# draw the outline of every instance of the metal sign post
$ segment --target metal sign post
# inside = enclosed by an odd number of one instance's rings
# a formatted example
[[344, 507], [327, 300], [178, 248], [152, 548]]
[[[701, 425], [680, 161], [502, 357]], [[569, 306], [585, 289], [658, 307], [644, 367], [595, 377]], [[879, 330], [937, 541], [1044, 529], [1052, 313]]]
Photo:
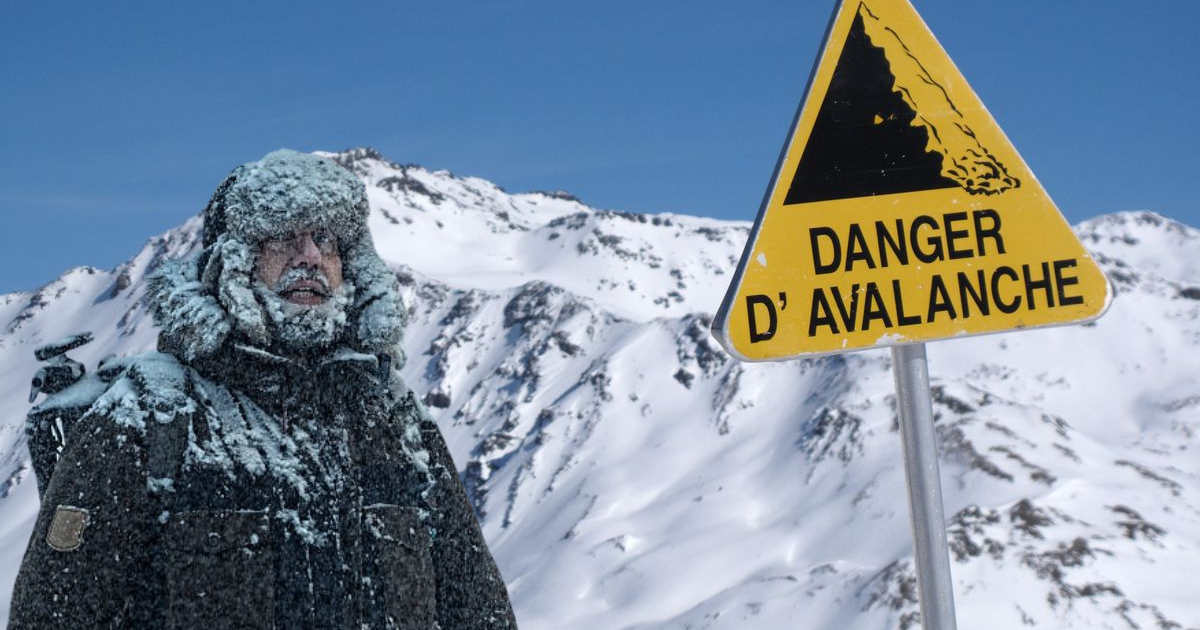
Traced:
[[925, 630], [956, 630], [956, 624], [946, 528], [944, 517], [925, 344], [920, 343], [891, 347], [907, 485], [907, 490], [922, 624]]

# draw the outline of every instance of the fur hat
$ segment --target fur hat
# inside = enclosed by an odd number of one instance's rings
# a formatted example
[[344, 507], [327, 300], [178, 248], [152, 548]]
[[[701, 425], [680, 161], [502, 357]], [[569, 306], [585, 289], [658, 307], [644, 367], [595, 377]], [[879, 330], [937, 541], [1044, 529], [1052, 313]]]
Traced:
[[343, 342], [356, 350], [373, 354], [388, 353], [400, 360], [399, 345], [407, 314], [400, 300], [396, 277], [376, 253], [366, 223], [369, 211], [364, 183], [329, 159], [284, 149], [270, 153], [260, 161], [241, 165], [222, 181], [204, 211], [203, 249], [192, 257], [166, 262], [148, 278], [147, 297], [156, 322], [163, 330], [162, 344], [190, 361], [215, 355], [233, 335], [262, 348], [271, 346], [267, 315], [253, 292], [255, 259], [258, 246], [265, 239], [308, 229], [325, 229], [337, 237], [342, 261], [343, 283], [352, 290]]

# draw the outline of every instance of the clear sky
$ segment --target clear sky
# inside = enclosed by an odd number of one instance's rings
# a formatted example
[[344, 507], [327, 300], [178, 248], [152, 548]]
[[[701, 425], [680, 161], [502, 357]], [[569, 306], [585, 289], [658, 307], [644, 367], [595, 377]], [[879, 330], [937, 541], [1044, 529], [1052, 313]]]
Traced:
[[[801, 97], [834, 0], [716, 2], [665, 0], [566, 2], [550, 0], [407, 2], [68, 2], [57, 0], [8, 0], [0, 26], [0, 240], [0, 293], [34, 289], [76, 264], [110, 268], [137, 252], [145, 240], [198, 212], [227, 171], [281, 147], [310, 151], [372, 146], [392, 160], [489, 178], [511, 191], [566, 189], [596, 207], [642, 212], [676, 212], [748, 220], [754, 217]], [[1200, 70], [1200, 0], [1121, 1], [1043, 0], [913, 0], [918, 9], [1070, 222], [1120, 210], [1149, 209], [1200, 227], [1200, 206], [1192, 189], [1200, 175]]]

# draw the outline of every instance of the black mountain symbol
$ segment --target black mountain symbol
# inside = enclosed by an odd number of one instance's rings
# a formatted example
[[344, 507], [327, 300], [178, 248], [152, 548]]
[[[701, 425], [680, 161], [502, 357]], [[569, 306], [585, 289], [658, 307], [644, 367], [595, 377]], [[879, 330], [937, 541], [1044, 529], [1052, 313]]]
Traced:
[[[784, 205], [946, 188], [961, 187], [973, 194], [996, 194], [1021, 185], [981, 143], [961, 112], [894, 30], [884, 25], [864, 4], [860, 4], [785, 199]], [[921, 108], [936, 113], [941, 129], [920, 112]]]
[[893, 88], [895, 81], [883, 48], [874, 46], [866, 34], [861, 13], [855, 18], [785, 200], [785, 205], [952, 187], [959, 185], [942, 174], [942, 154], [927, 152], [928, 134], [926, 128], [911, 125], [917, 114]]

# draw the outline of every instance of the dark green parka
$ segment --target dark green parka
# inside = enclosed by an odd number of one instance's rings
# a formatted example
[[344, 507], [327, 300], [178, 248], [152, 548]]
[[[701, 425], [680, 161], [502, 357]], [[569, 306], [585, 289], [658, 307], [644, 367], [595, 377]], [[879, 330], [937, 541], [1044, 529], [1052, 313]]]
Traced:
[[410, 390], [382, 380], [376, 357], [344, 351], [310, 368], [248, 347], [237, 347], [196, 369], [182, 364], [172, 355], [155, 353], [134, 358], [71, 433], [49, 487], [14, 592], [10, 628], [144, 627], [149, 628], [515, 628], [502, 577], [490, 556], [440, 433]]

